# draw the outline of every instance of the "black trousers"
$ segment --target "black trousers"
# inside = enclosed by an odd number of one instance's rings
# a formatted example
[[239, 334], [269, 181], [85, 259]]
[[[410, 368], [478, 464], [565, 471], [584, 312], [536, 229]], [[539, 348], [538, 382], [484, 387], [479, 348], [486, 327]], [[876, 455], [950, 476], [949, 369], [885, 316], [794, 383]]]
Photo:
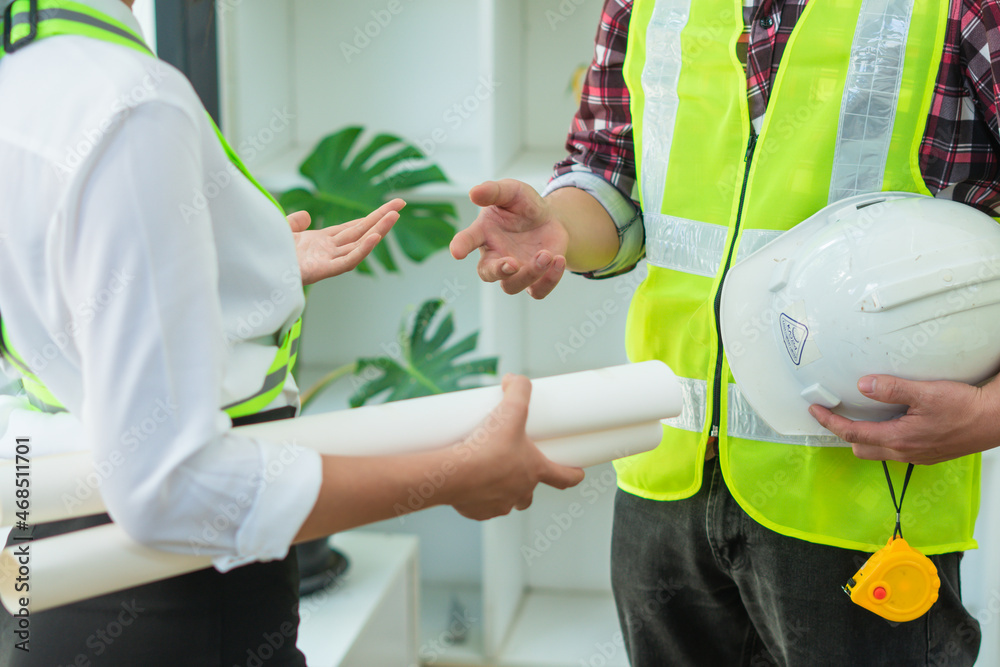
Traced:
[[[246, 565], [223, 574], [212, 568], [29, 615], [30, 652], [16, 649], [15, 620], [0, 606], [0, 667], [235, 667], [305, 667], [305, 657], [296, 647], [298, 621], [298, 569], [294, 548], [284, 560]], [[110, 522], [107, 514], [32, 526], [33, 535], [36, 540]]]
[[626, 649], [633, 667], [971, 667], [977, 656], [981, 638], [979, 623], [961, 604], [959, 573], [961, 552], [931, 556], [941, 579], [939, 598], [926, 615], [906, 623], [891, 623], [853, 603], [840, 589], [871, 554], [806, 542], [771, 531], [750, 518], [737, 503], [726, 486], [716, 457], [705, 464], [703, 487], [691, 498], [675, 501], [648, 500], [619, 490], [616, 497], [612, 555], [612, 580], [622, 631], [622, 647], [611, 644], [607, 650]]

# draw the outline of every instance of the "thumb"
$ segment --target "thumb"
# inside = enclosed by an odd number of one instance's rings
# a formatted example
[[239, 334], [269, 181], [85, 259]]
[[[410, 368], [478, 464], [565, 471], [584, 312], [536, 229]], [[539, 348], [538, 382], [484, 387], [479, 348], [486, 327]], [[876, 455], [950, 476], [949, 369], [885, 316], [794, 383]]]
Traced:
[[[510, 210], [515, 209], [520, 211], [531, 206], [531, 201], [538, 198], [537, 192], [530, 186], [523, 182], [513, 179], [506, 178], [498, 181], [487, 181], [472, 188], [469, 192], [470, 201], [480, 207], [496, 206], [500, 208]], [[528, 209], [528, 213], [535, 213], [534, 209]]]
[[889, 375], [869, 375], [861, 378], [858, 382], [858, 389], [864, 395], [879, 402], [893, 404], [911, 405], [915, 402], [919, 395], [918, 383]]
[[547, 463], [545, 468], [539, 476], [539, 481], [558, 489], [565, 489], [579, 484], [584, 478], [584, 472], [582, 468], [565, 466], [557, 464], [546, 459]]
[[527, 418], [532, 386], [530, 380], [525, 376], [508, 373], [502, 379], [503, 399], [501, 403], [505, 413], [511, 412], [517, 428], [523, 429]]
[[303, 210], [292, 213], [286, 217], [288, 223], [294, 233], [298, 233], [307, 230], [311, 223], [311, 216], [307, 211]]
[[477, 206], [484, 207], [497, 204], [501, 194], [501, 186], [499, 182], [493, 181], [486, 181], [470, 189], [469, 194], [470, 201]]

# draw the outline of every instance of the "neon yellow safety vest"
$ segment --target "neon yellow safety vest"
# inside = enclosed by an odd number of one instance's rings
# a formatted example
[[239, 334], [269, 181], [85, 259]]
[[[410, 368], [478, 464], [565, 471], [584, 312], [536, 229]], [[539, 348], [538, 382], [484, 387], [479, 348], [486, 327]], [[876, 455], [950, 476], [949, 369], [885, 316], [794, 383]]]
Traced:
[[[645, 226], [648, 276], [634, 295], [627, 325], [627, 348], [632, 362], [660, 358], [685, 380], [684, 412], [664, 428], [664, 438], [657, 450], [616, 463], [621, 489], [648, 499], [667, 500], [691, 497], [700, 488], [707, 437], [718, 434], [722, 472], [736, 500], [754, 520], [780, 533], [818, 543], [871, 551], [881, 547], [892, 533], [895, 514], [880, 463], [856, 459], [849, 447], [820, 447], [829, 437], [796, 438], [778, 435], [750, 408], [732, 379], [718, 329], [719, 291], [730, 266], [828, 204], [858, 193], [894, 190], [930, 194], [919, 172], [918, 155], [941, 57], [948, 1], [812, 0], [791, 33], [777, 73], [759, 137], [754, 137], [749, 120], [746, 75], [734, 48], [744, 27], [741, 0], [636, 0], [632, 11], [625, 64]], [[915, 470], [909, 488], [903, 523], [908, 542], [930, 554], [974, 548], [973, 531], [979, 503], [980, 456], [975, 455]], [[892, 464], [890, 470], [901, 479], [904, 466]]]
[[[8, 7], [4, 15], [3, 48], [0, 52], [0, 59], [40, 39], [63, 35], [84, 36], [128, 47], [155, 57], [141, 37], [127, 26], [84, 4], [63, 0], [17, 0]], [[222, 408], [233, 418], [259, 413], [279, 396], [296, 360], [301, 328], [301, 317], [283, 335], [275, 356], [260, 389], [251, 395]], [[22, 384], [33, 406], [46, 412], [59, 412], [65, 410], [57, 397], [52, 394], [31, 370], [30, 361], [22, 358], [11, 346], [5, 325], [0, 320], [0, 353], [22, 373]], [[244, 176], [281, 210], [280, 205], [252, 176], [210, 117], [208, 117], [228, 157]]]

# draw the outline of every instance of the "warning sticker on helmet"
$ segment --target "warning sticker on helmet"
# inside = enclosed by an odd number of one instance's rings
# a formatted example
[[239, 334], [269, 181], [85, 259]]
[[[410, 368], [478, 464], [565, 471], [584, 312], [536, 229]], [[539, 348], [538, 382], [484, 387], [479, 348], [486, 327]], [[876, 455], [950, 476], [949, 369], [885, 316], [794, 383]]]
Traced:
[[785, 314], [781, 313], [779, 320], [779, 326], [781, 334], [786, 350], [794, 364], [799, 365], [801, 361], [803, 351], [809, 332], [808, 327]]

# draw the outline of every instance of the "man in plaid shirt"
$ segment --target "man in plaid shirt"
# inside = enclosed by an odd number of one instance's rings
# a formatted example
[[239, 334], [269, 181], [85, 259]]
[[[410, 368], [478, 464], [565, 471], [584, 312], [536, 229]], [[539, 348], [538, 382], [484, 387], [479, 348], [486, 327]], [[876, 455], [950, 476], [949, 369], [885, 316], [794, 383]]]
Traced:
[[[933, 556], [942, 580], [941, 597], [924, 618], [894, 627], [826, 591], [811, 597], [816, 581], [828, 572], [852, 574], [868, 555], [773, 533], [755, 522], [735, 503], [718, 471], [715, 437], [708, 437], [704, 481], [694, 496], [678, 501], [654, 501], [620, 491], [616, 503], [612, 570], [624, 642], [633, 665], [972, 665], [979, 650], [980, 626], [961, 604], [958, 577], [959, 552]], [[510, 180], [483, 183], [470, 192], [471, 201], [484, 208], [475, 222], [452, 241], [452, 254], [460, 260], [479, 247], [481, 279], [499, 282], [506, 293], [525, 291], [538, 300], [552, 292], [566, 268], [594, 279], [631, 271], [645, 254], [645, 233], [637, 194], [636, 153], [625, 68], [633, 1], [605, 0], [594, 56], [567, 142], [570, 155], [556, 166], [555, 176], [541, 196], [525, 184]], [[997, 108], [1000, 90], [993, 63], [1000, 62], [1000, 3], [995, 0], [952, 0], [948, 9], [943, 51], [919, 155], [919, 173], [932, 195], [961, 201], [993, 215], [1000, 202], [1000, 141]], [[857, 458], [933, 464], [989, 449], [1000, 442], [1000, 382], [979, 387], [947, 382], [913, 382], [887, 376], [867, 377], [858, 386], [871, 399], [911, 406], [905, 418], [881, 423], [853, 422], [814, 405], [813, 416], [827, 429], [851, 444]], [[760, 132], [782, 55], [808, 0], [744, 0], [744, 32], [735, 47], [746, 72], [748, 105], [753, 134]]]

